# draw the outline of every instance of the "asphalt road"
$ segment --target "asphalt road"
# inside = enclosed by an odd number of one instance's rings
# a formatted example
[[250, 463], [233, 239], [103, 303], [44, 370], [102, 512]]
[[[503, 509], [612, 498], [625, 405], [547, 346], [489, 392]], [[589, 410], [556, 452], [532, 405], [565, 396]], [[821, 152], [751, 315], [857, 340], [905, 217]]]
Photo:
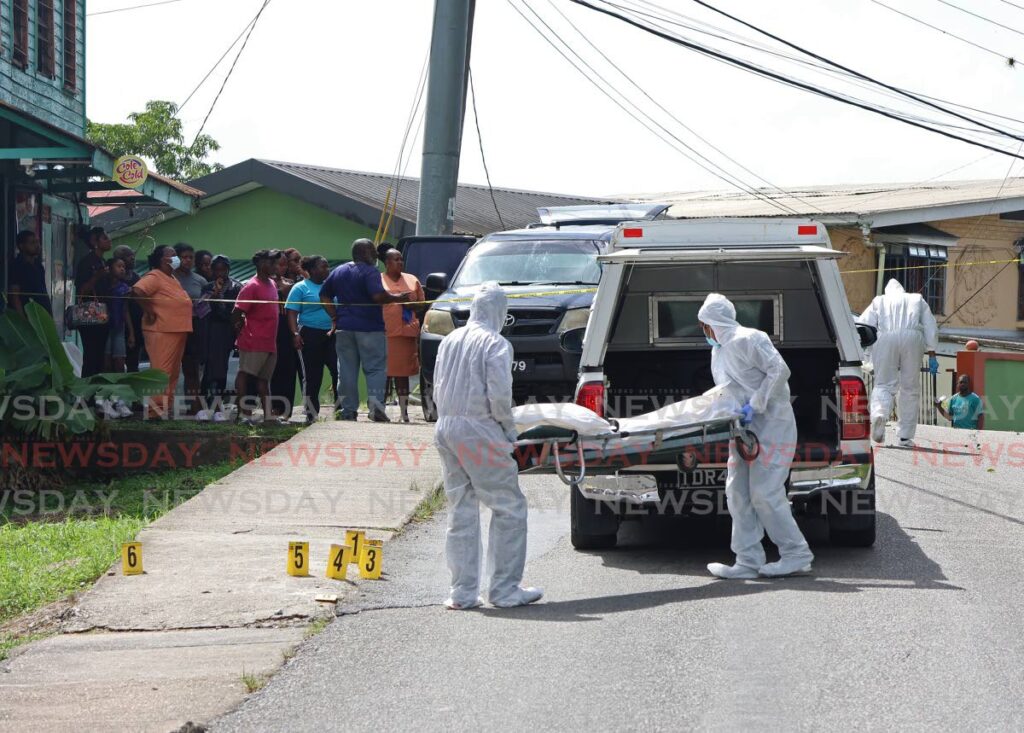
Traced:
[[[879, 537], [872, 550], [839, 549], [817, 542], [814, 576], [781, 580], [720, 581], [707, 576], [705, 563], [731, 557], [719, 538], [698, 538], [693, 525], [630, 526], [618, 550], [578, 554], [569, 545], [566, 495], [556, 479], [523, 480], [532, 504], [527, 582], [547, 589], [543, 603], [518, 610], [444, 611], [443, 518], [414, 528], [387, 546], [388, 581], [364, 585], [340, 618], [307, 644], [266, 687], [215, 726], [215, 730], [322, 730], [326, 728], [471, 730], [522, 727], [577, 730], [642, 729], [1022, 729], [1024, 721], [1024, 469], [1006, 457], [975, 459], [950, 450], [940, 453], [884, 449], [878, 457]], [[821, 534], [808, 525], [809, 539]]]

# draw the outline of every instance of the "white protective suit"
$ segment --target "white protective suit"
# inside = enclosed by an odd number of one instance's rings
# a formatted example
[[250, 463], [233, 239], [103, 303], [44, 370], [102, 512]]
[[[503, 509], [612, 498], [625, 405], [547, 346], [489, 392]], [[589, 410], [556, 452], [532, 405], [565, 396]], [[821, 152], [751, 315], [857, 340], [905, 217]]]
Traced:
[[886, 285], [884, 295], [875, 297], [861, 315], [859, 321], [878, 328], [878, 338], [871, 348], [874, 371], [874, 383], [870, 403], [870, 408], [873, 430], [880, 425], [884, 438], [884, 424], [891, 414], [895, 397], [898, 389], [899, 437], [903, 442], [913, 439], [917, 425], [919, 412], [921, 370], [924, 351], [935, 351], [939, 332], [935, 319], [927, 303], [919, 294], [907, 294], [898, 280], [892, 279]]
[[[782, 575], [805, 569], [813, 560], [813, 556], [792, 515], [785, 488], [797, 440], [797, 429], [787, 381], [791, 373], [768, 336], [763, 332], [738, 325], [734, 304], [720, 294], [711, 293], [698, 312], [698, 320], [712, 327], [719, 345], [712, 348], [711, 367], [716, 386], [728, 383], [734, 396], [750, 404], [754, 414], [750, 428], [760, 439], [761, 454], [750, 464], [741, 458], [734, 443], [730, 444], [726, 485], [726, 497], [733, 525], [731, 547], [736, 556], [736, 568], [745, 574], [719, 575], [723, 577], [753, 577], [757, 574]], [[761, 542], [765, 532], [780, 551], [781, 561], [768, 566]]]
[[433, 393], [438, 415], [434, 438], [442, 459], [445, 490], [449, 507], [446, 552], [452, 579], [449, 607], [470, 608], [479, 605], [481, 551], [480, 501], [492, 511], [488, 547], [489, 601], [496, 606], [513, 606], [539, 599], [539, 590], [519, 588], [525, 564], [527, 537], [527, 502], [518, 485], [517, 465], [511, 456], [516, 435], [512, 414], [512, 347], [500, 333], [507, 311], [506, 293], [495, 283], [485, 283], [473, 298], [468, 324], [443, 338], [436, 361]]

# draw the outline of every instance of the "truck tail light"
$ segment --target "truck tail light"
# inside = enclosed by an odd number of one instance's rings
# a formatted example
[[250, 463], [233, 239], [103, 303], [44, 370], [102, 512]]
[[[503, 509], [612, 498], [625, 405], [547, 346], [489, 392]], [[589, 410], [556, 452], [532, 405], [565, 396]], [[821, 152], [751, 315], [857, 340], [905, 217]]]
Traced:
[[841, 437], [845, 440], [860, 440], [869, 438], [870, 424], [870, 418], [867, 395], [864, 383], [859, 377], [841, 377], [839, 381], [842, 426], [841, 427]]
[[604, 408], [605, 388], [603, 383], [594, 381], [583, 384], [579, 389], [576, 398], [576, 404], [588, 409], [602, 417], [604, 416]]

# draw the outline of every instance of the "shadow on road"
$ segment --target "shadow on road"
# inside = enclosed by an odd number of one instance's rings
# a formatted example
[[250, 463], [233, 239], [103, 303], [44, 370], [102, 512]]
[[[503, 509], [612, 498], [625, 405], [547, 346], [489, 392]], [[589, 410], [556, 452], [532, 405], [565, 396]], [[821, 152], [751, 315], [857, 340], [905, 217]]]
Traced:
[[[659, 574], [708, 578], [704, 585], [565, 601], [555, 601], [513, 610], [481, 609], [482, 614], [513, 614], [525, 620], [561, 622], [570, 621], [594, 621], [607, 614], [641, 610], [665, 605], [779, 591], [839, 593], [855, 593], [874, 588], [901, 590], [964, 590], [949, 583], [940, 566], [927, 556], [915, 540], [901, 528], [892, 516], [878, 513], [878, 540], [874, 548], [841, 548], [826, 546], [814, 547], [816, 559], [812, 576], [744, 581], [723, 581], [711, 579], [705, 567], [708, 562], [731, 562], [732, 557], [719, 532], [691, 527], [688, 531], [672, 530], [670, 524], [636, 529], [625, 527], [624, 547], [598, 553], [606, 567], [635, 572], [642, 575]], [[646, 542], [639, 544], [635, 537], [642, 530]]]

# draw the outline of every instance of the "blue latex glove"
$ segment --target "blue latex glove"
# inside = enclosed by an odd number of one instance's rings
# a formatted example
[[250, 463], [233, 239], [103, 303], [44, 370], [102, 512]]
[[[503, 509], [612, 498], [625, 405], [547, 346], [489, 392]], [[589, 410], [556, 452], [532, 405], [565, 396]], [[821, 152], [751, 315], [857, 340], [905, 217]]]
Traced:
[[936, 357], [932, 356], [929, 359], [929, 372], [933, 375], [937, 375], [939, 368], [939, 363]]
[[747, 426], [752, 422], [754, 413], [753, 409], [749, 402], [743, 405], [740, 409], [740, 425]]

